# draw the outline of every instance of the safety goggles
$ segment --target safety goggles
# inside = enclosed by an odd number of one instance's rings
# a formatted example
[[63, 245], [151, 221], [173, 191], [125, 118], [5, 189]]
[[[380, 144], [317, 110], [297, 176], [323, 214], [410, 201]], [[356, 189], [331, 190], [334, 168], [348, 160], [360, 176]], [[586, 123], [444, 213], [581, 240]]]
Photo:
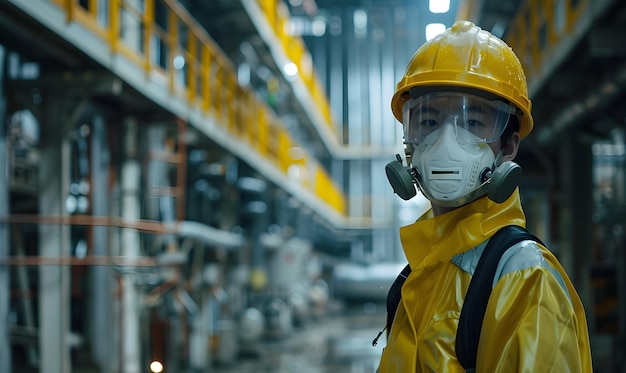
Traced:
[[480, 96], [465, 93], [447, 92], [436, 92], [409, 99], [403, 106], [403, 122], [405, 142], [418, 145], [425, 142], [430, 143], [436, 141], [445, 124], [453, 126], [456, 139], [461, 144], [482, 143], [491, 143], [499, 139], [505, 129], [511, 115], [515, 115], [516, 111], [514, 107], [502, 101], [486, 99]]

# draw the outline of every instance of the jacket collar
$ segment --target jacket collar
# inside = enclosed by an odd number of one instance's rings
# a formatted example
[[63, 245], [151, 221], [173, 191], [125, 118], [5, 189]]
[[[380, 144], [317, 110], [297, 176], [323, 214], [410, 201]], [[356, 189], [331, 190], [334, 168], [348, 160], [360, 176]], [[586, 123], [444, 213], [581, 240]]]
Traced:
[[489, 238], [501, 227], [512, 224], [525, 227], [525, 217], [521, 205], [518, 188], [509, 199], [500, 204], [493, 202], [486, 196], [446, 213], [433, 218], [432, 209], [428, 211], [413, 224], [400, 228], [400, 237], [405, 254], [413, 270], [439, 262], [448, 261], [454, 256], [475, 247]]

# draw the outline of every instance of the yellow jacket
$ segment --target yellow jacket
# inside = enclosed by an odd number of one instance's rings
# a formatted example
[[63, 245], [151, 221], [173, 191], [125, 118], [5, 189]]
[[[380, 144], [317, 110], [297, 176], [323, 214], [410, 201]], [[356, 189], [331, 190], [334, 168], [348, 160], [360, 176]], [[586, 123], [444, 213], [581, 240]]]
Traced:
[[[402, 297], [380, 361], [379, 372], [464, 372], [455, 354], [455, 340], [458, 321], [464, 297], [477, 262], [489, 238], [502, 226], [513, 224], [525, 227], [525, 218], [517, 190], [507, 201], [498, 205], [485, 197], [445, 214], [435, 217], [429, 212], [412, 225], [401, 228], [400, 235], [404, 251], [412, 270], [402, 288]], [[497, 269], [493, 289], [485, 315], [478, 348], [476, 372], [592, 372], [591, 357], [585, 313], [581, 302], [567, 275], [555, 257], [544, 247], [531, 241], [523, 241], [504, 254]]]

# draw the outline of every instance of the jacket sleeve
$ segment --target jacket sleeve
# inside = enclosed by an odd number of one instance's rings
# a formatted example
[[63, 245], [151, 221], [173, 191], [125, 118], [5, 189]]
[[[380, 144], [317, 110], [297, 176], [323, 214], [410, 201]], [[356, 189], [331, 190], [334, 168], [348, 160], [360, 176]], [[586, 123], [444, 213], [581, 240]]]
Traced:
[[556, 270], [546, 261], [544, 265], [533, 266], [508, 273], [501, 277], [493, 289], [485, 315], [478, 349], [477, 372], [588, 372], [592, 371], [587, 328], [584, 310], [579, 298], [564, 271]]

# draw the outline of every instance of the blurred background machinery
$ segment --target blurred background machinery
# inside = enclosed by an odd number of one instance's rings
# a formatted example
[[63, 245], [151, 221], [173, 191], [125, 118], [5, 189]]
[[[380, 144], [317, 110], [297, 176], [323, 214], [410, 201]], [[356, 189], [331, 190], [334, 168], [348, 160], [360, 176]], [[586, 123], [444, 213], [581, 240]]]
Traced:
[[[364, 313], [384, 302], [387, 289], [405, 263], [396, 230], [417, 218], [429, 205], [422, 197], [406, 203], [395, 196], [383, 175], [384, 165], [401, 151], [401, 130], [387, 107], [396, 84], [416, 47], [459, 19], [468, 19], [506, 40], [520, 57], [528, 76], [536, 126], [533, 134], [522, 144], [518, 160], [526, 175], [521, 190], [530, 228], [558, 255], [580, 292], [589, 318], [595, 369], [623, 373], [626, 343], [625, 172], [624, 162], [626, 59], [623, 46], [626, 5], [620, 0], [451, 0], [447, 1], [371, 0], [0, 0], [0, 142], [5, 150], [0, 157], [0, 319], [0, 372], [204, 372], [233, 365], [242, 358], [259, 358], [261, 347], [314, 328], [334, 316], [338, 305], [365, 304]], [[341, 355], [344, 343], [332, 338], [333, 354]]]

